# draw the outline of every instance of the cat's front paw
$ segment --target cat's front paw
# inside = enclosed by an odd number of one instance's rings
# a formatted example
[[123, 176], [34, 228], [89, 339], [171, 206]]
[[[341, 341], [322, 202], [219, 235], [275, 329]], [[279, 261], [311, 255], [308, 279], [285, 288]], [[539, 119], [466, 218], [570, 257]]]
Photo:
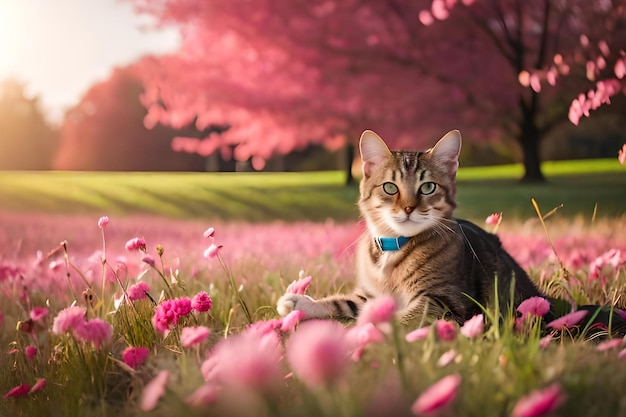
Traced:
[[277, 310], [280, 316], [285, 316], [295, 310], [301, 310], [306, 316], [310, 316], [314, 302], [314, 301], [310, 296], [289, 293], [282, 296], [277, 302]]

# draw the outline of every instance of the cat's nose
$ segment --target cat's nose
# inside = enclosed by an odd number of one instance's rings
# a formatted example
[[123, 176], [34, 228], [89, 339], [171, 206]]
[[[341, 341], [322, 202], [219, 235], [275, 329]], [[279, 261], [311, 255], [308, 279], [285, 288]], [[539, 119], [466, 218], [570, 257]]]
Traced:
[[407, 214], [411, 214], [413, 210], [414, 212], [415, 207], [413, 206], [406, 206], [404, 209], [404, 210], [406, 213]]

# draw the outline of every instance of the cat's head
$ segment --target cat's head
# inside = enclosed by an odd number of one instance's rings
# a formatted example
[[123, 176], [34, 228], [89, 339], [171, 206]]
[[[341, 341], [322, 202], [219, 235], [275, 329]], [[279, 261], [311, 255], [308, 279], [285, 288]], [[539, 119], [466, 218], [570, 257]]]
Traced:
[[367, 130], [361, 135], [360, 150], [363, 163], [363, 178], [360, 185], [360, 195], [359, 206], [371, 232], [379, 236], [414, 236], [435, 226], [443, 219], [450, 219], [456, 204], [455, 198], [456, 188], [456, 174], [458, 167], [458, 159], [461, 147], [461, 136], [458, 130], [451, 131], [439, 140], [434, 147], [424, 152], [412, 151], [391, 151], [382, 139], [374, 132]]

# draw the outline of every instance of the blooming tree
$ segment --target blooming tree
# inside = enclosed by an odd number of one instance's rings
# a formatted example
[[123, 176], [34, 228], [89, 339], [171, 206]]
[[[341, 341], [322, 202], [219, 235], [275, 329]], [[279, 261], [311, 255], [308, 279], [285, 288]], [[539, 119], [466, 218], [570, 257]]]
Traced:
[[[180, 51], [170, 56], [145, 58], [140, 65], [147, 90], [141, 99], [149, 111], [145, 121], [149, 127], [161, 122], [178, 128], [194, 121], [200, 131], [211, 123], [231, 126], [227, 133], [199, 139], [178, 137], [171, 144], [176, 150], [207, 155], [219, 150], [227, 154], [234, 144], [234, 158], [241, 160], [250, 158], [257, 169], [274, 153], [287, 153], [311, 143], [321, 143], [332, 149], [354, 142], [363, 128], [373, 128], [389, 140], [394, 147], [421, 148], [452, 127], [462, 129], [467, 137], [486, 138], [514, 137], [522, 150], [526, 180], [543, 180], [539, 165], [539, 143], [552, 128], [567, 119], [569, 104], [590, 84], [586, 56], [597, 51], [588, 45], [605, 45], [612, 52], [603, 59], [618, 62], [623, 45], [624, 0], [591, 2], [584, 0], [551, 1], [547, 0], [434, 0], [381, 2], [370, 0], [292, 2], [288, 0], [265, 0], [250, 2], [239, 0], [131, 0], [139, 11], [156, 15], [163, 24], [179, 26], [184, 41]], [[596, 59], [594, 70], [600, 76], [603, 68]], [[580, 42], [584, 35], [589, 43]]]

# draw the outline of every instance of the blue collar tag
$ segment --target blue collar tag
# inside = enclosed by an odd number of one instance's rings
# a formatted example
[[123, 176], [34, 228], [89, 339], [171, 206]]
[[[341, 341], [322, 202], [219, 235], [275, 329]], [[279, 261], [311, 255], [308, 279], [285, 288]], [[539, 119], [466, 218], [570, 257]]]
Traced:
[[394, 238], [376, 237], [374, 239], [376, 244], [381, 251], [396, 251], [402, 248], [406, 243], [410, 241], [411, 238], [402, 236]]

